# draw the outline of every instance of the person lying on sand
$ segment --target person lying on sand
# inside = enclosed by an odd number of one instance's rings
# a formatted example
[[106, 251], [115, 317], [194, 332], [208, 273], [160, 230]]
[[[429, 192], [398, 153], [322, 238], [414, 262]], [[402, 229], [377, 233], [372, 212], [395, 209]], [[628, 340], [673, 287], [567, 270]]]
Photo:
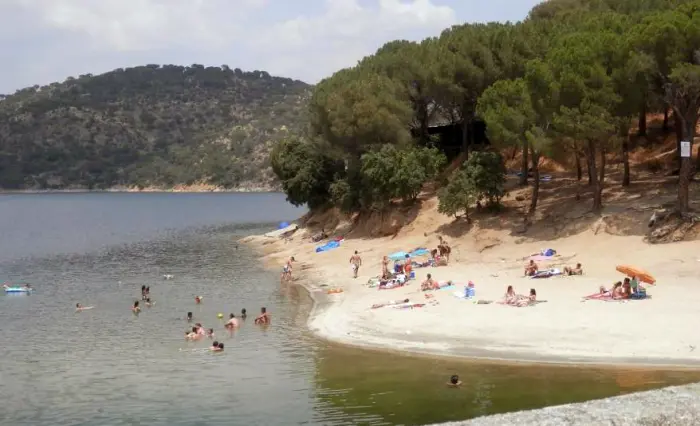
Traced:
[[409, 299], [407, 297], [406, 299], [400, 300], [395, 300], [389, 301], [385, 303], [376, 304], [372, 305], [371, 309], [376, 309], [381, 308], [386, 306], [390, 306], [402, 304], [409, 303]]
[[426, 279], [421, 285], [421, 289], [422, 291], [435, 290], [439, 289], [439, 286], [437, 282], [433, 279], [432, 278], [431, 274], [427, 274], [427, 278]]
[[457, 375], [452, 375], [450, 378], [449, 382], [447, 384], [448, 387], [456, 388], [461, 386], [462, 382], [459, 378], [459, 376]]
[[537, 264], [531, 259], [526, 265], [524, 269], [524, 275], [527, 276], [533, 276], [538, 272], [539, 268]]
[[564, 274], [569, 276], [576, 275], [583, 275], [583, 272], [581, 263], [577, 263], [575, 267], [570, 267], [568, 266], [564, 267]]

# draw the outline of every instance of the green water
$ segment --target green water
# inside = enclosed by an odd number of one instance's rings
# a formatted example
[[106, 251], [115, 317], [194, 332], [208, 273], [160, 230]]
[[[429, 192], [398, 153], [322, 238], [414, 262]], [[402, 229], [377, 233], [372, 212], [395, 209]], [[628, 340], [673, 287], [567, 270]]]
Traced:
[[[418, 425], [467, 419], [480, 416], [584, 401], [666, 386], [700, 381], [700, 371], [661, 371], [615, 368], [585, 368], [560, 366], [506, 365], [463, 361], [441, 358], [418, 357], [344, 347], [327, 343], [316, 355], [317, 372], [316, 381], [327, 401], [340, 408], [351, 417], [366, 416], [383, 420], [387, 425]], [[452, 374], [458, 374], [463, 382], [462, 387], [455, 389], [445, 385]]]

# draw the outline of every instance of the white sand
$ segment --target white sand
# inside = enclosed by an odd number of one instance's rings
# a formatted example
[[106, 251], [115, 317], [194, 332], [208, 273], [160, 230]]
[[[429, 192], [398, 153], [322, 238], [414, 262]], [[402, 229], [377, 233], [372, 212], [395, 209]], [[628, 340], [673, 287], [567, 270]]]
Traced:
[[[403, 230], [395, 239], [346, 240], [341, 247], [325, 253], [314, 253], [317, 244], [303, 238], [305, 232], [301, 230], [288, 242], [255, 237], [246, 240], [266, 252], [268, 263], [278, 265], [290, 256], [295, 256], [297, 282], [306, 286], [322, 302], [309, 319], [309, 327], [322, 337], [346, 344], [459, 356], [541, 362], [626, 363], [657, 365], [700, 365], [700, 333], [697, 328], [700, 311], [700, 242], [649, 245], [642, 242], [640, 237], [620, 237], [586, 231], [576, 236], [554, 241], [517, 243], [506, 231], [473, 231], [460, 238], [448, 238], [453, 250], [450, 266], [416, 269], [417, 278], [404, 287], [391, 290], [379, 290], [365, 285], [370, 277], [379, 275], [381, 256], [400, 250], [409, 251], [416, 247], [435, 247], [438, 235], [418, 232], [413, 229], [436, 228], [423, 223], [422, 227]], [[437, 305], [430, 304], [418, 287], [428, 272], [438, 281], [475, 282], [477, 299], [500, 301], [507, 286], [512, 284], [518, 294], [526, 294], [535, 287], [539, 299], [548, 301], [535, 306], [519, 308], [497, 304], [480, 305], [453, 297], [453, 289], [433, 292]], [[614, 270], [616, 264], [632, 264], [646, 269], [657, 278], [657, 286], [647, 286], [651, 299], [625, 302], [582, 301], [582, 297], [597, 292], [601, 285], [608, 287], [624, 277]], [[524, 261], [517, 260], [549, 246], [565, 257], [575, 255], [567, 264], [583, 263], [585, 276], [531, 280], [522, 277]], [[408, 310], [390, 308], [370, 309], [373, 304], [405, 298], [414, 303], [427, 303], [425, 307]], [[352, 279], [348, 258], [358, 249], [363, 260], [358, 279]], [[343, 293], [327, 296], [322, 284], [343, 288]], [[498, 239], [501, 243], [480, 253], [488, 241]]]

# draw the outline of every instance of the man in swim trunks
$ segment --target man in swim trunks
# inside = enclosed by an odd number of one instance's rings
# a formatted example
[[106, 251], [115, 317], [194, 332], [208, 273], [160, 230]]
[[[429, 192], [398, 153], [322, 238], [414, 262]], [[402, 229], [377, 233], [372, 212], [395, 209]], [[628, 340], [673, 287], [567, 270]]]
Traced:
[[564, 269], [564, 274], [569, 276], [574, 275], [581, 275], [583, 274], [582, 267], [581, 263], [577, 263], [575, 267], [571, 267], [567, 266]]
[[353, 256], [351, 256], [350, 261], [352, 265], [353, 273], [353, 277], [357, 279], [359, 268], [362, 263], [361, 257], [359, 256], [358, 251], [355, 251]]
[[525, 266], [524, 273], [525, 276], [535, 276], [538, 271], [538, 265], [531, 259], [527, 265]]
[[269, 324], [270, 322], [270, 316], [267, 312], [265, 307], [261, 307], [261, 314], [254, 320], [255, 324]]

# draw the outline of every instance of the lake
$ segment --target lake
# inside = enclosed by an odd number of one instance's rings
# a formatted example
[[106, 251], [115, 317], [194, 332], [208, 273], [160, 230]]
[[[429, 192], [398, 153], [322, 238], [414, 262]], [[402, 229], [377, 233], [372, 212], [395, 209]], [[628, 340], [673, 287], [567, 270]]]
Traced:
[[[603, 397], [639, 390], [700, 380], [698, 372], [629, 371], [554, 367], [510, 366], [408, 356], [342, 347], [314, 338], [304, 326], [312, 302], [301, 287], [281, 287], [278, 272], [264, 269], [255, 253], [235, 242], [243, 236], [270, 231], [281, 221], [292, 220], [305, 212], [286, 203], [282, 194], [189, 194], [69, 193], [0, 195], [0, 280], [16, 283], [31, 283], [37, 290], [31, 295], [0, 295], [0, 372], [1, 424], [6, 425], [384, 425], [416, 425]], [[228, 335], [216, 314], [238, 313], [244, 308], [254, 317], [264, 305], [272, 314], [273, 324], [265, 329], [246, 321], [238, 332]], [[186, 312], [193, 312], [195, 321], [215, 329], [216, 339], [226, 343], [224, 353], [209, 353], [209, 341], [185, 342]], [[135, 316], [129, 310], [144, 285], [150, 286], [154, 306]], [[444, 384], [453, 373], [458, 373], [466, 385], [460, 389], [448, 389]], [[75, 303], [95, 308], [76, 314]], [[193, 302], [196, 295], [204, 297], [200, 305]]]

